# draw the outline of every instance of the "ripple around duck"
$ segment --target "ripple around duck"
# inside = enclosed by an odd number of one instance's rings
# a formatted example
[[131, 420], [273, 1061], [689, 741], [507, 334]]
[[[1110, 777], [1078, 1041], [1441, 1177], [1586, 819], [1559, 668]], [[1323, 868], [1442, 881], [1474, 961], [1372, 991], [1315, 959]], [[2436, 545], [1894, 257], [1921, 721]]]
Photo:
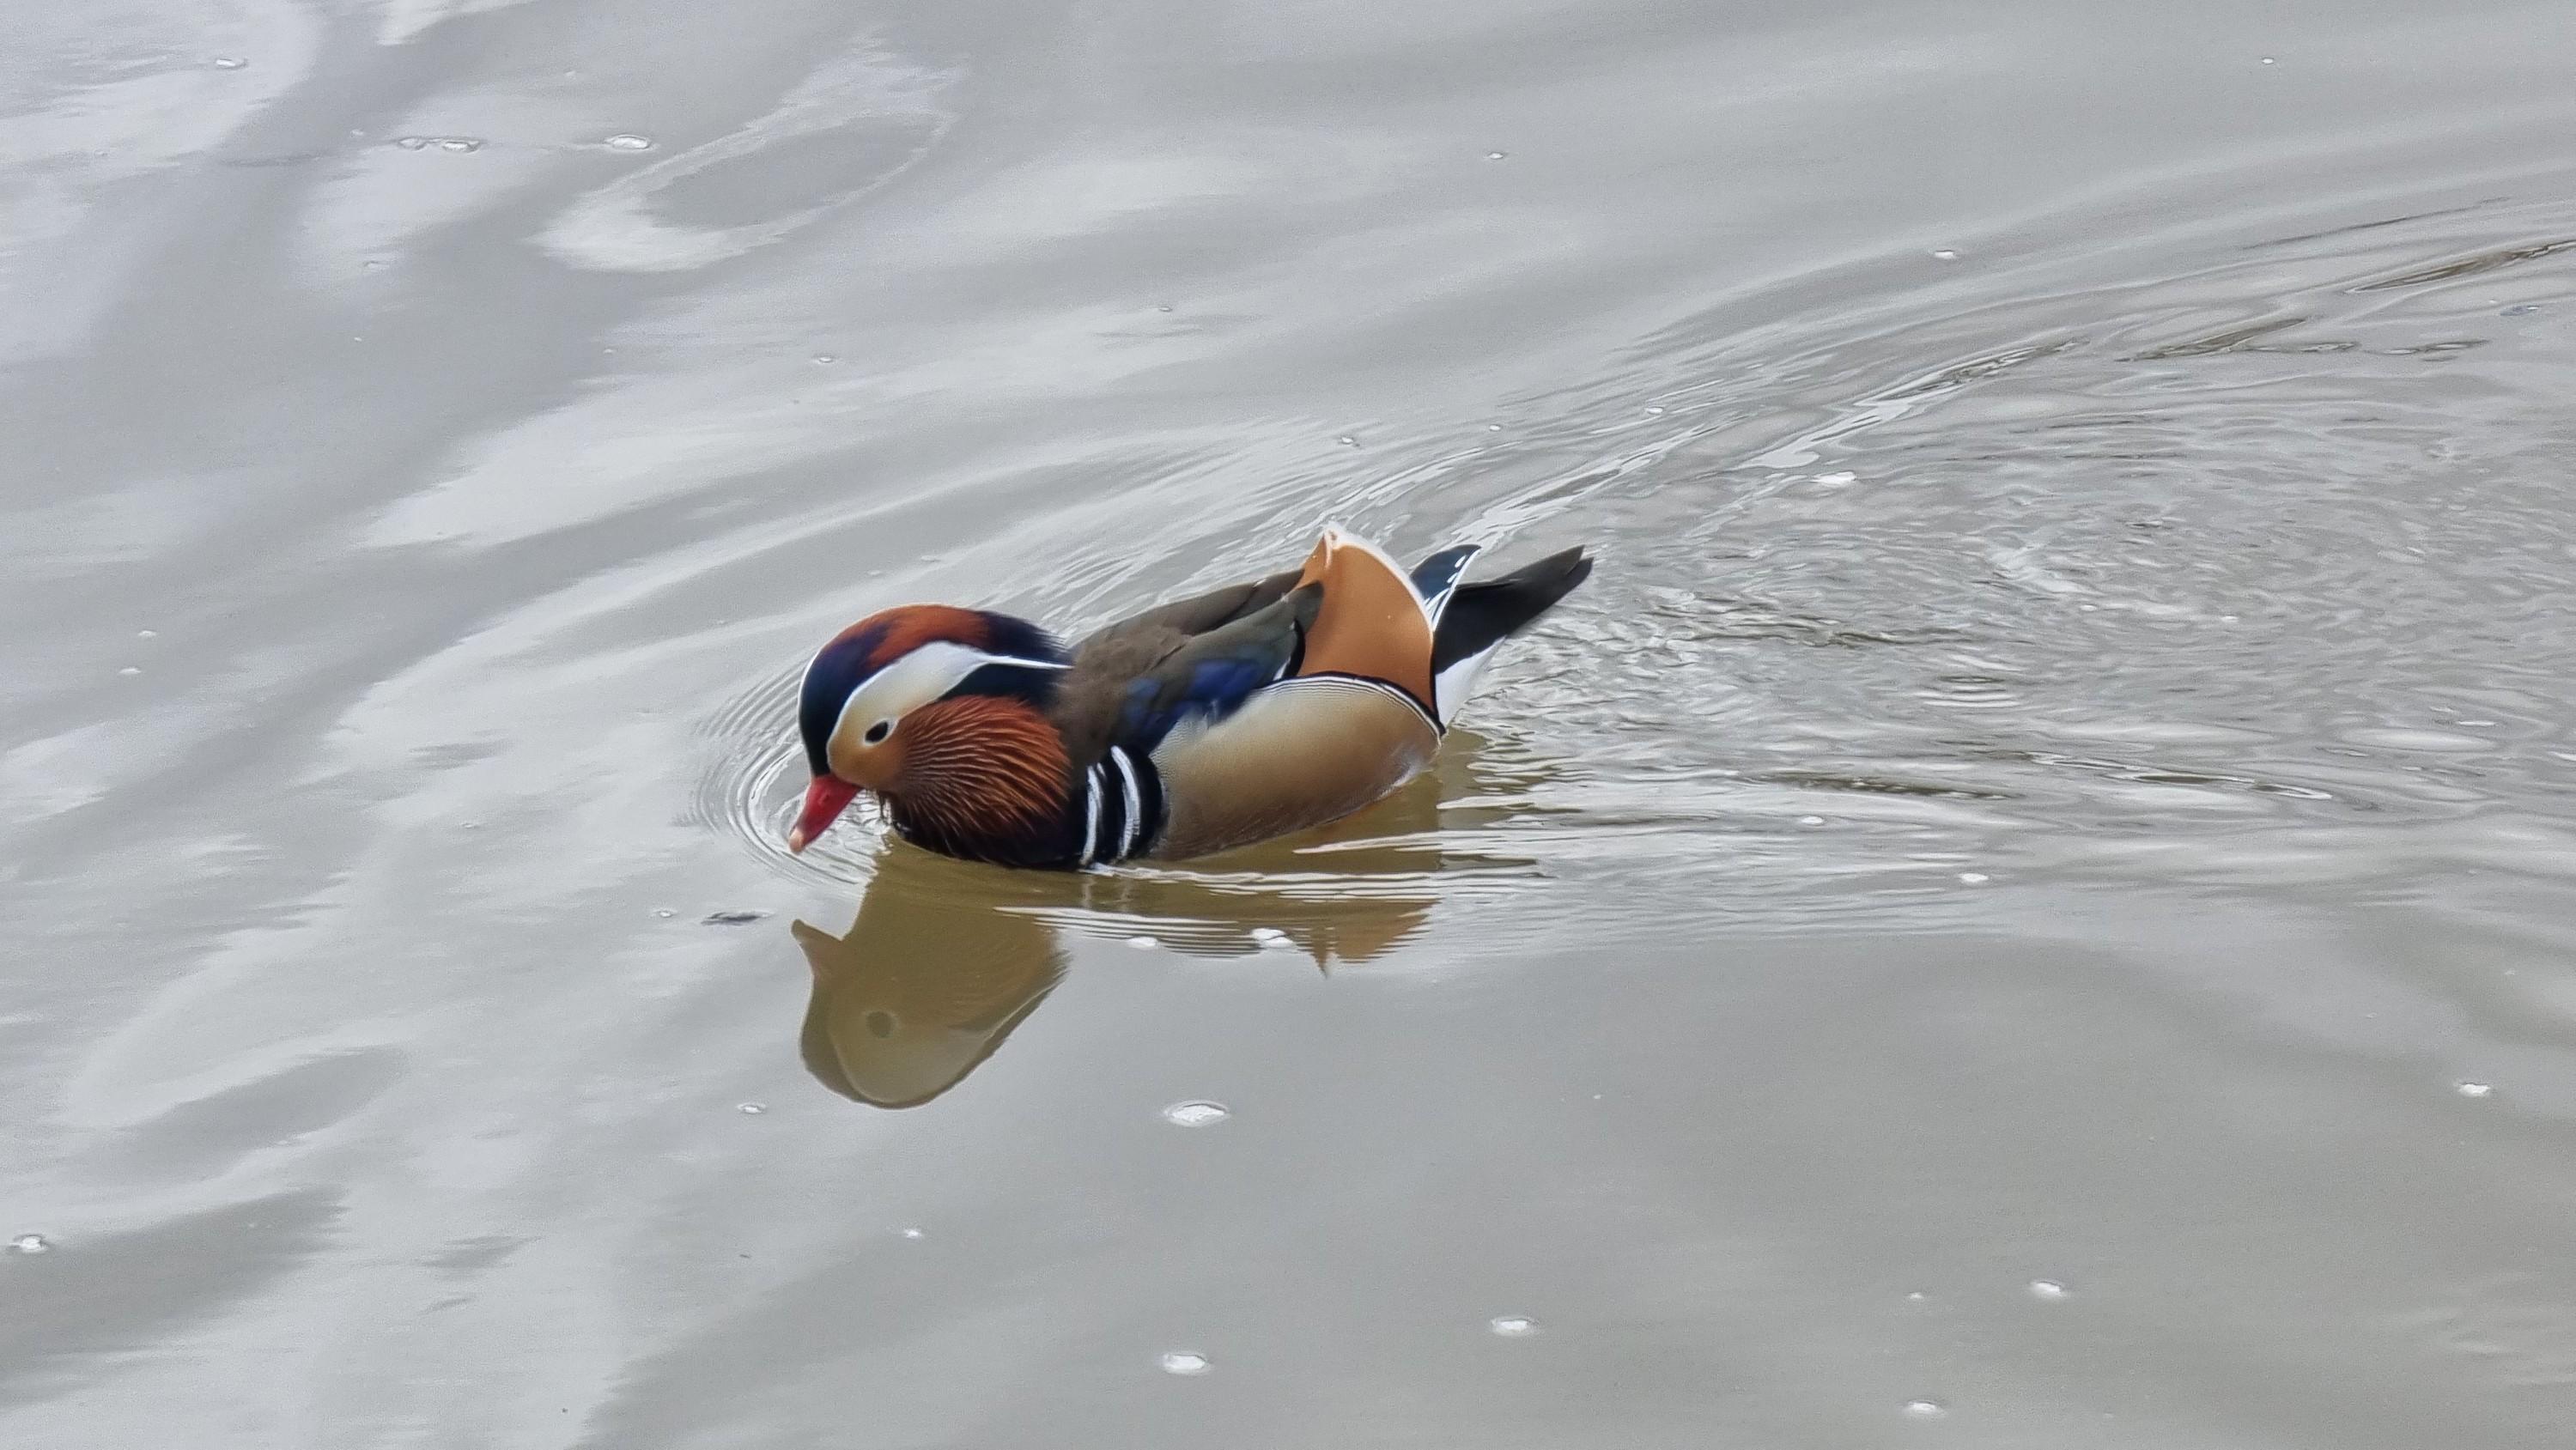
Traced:
[[840, 826], [799, 854], [788, 852], [784, 839], [793, 825], [807, 776], [802, 748], [794, 727], [794, 701], [802, 675], [802, 665], [768, 674], [727, 701], [699, 726], [711, 752], [692, 801], [692, 821], [732, 836], [752, 856], [785, 878], [816, 884], [856, 885], [866, 878], [866, 863], [883, 843], [884, 829], [871, 810], [855, 805]]
[[[2576, 292], [2566, 204], [2418, 209], [2369, 227], [2317, 229], [2253, 249], [2213, 236], [2170, 248], [2158, 274], [2127, 273], [2140, 249], [2038, 251], [1932, 290], [1858, 291], [1825, 316], [1754, 296], [1731, 305], [1742, 325], [1674, 329], [1640, 348], [1614, 380], [1516, 405], [1534, 421], [1508, 447], [1549, 449], [1554, 477], [1497, 491], [1484, 514], [1513, 522], [1575, 509], [1608, 558], [1580, 605], [1549, 623], [1501, 685], [1496, 711], [1544, 721], [1570, 769], [1541, 800], [1568, 835], [1569, 863], [1728, 900], [1731, 911], [1784, 911], [1820, 877], [1911, 893], [1912, 864], [1956, 855], [2095, 862], [2111, 839], [2196, 840], [2193, 876], [2217, 875], [2239, 841], [2253, 869], [2277, 875], [2284, 840], [2342, 852], [2354, 833], [2430, 828], [2576, 791], [2568, 721], [2576, 715], [2576, 601], [2564, 588], [2563, 428], [2534, 430], [2576, 375], [2576, 353], [2515, 319]], [[1811, 816], [1828, 824], [1785, 852], [1757, 844]], [[1665, 409], [1640, 433], [1636, 403], [1648, 397]]]
[[[1451, 783], [1448, 802], [1498, 795], [1505, 817], [1436, 837], [1543, 862], [1536, 875], [1613, 876], [1756, 919], [1919, 900], [1929, 872], [2006, 857], [2028, 867], [2175, 857], [2109, 848], [2118, 840], [2197, 841], [2194, 873], [2223, 870], [2233, 842], [2269, 863], [2306, 827], [2375, 831], [2436, 826], [2576, 790], [2576, 604], [2564, 590], [2563, 430], [2534, 429], [2576, 374], [2565, 340], [2507, 313], [2576, 297], [2566, 204], [2438, 206], [2402, 201], [2365, 227], [2276, 217], [2277, 241], [2185, 228], [2155, 245], [1990, 247], [1931, 286], [1879, 259], [1785, 280], [1649, 337], [1599, 378], [1511, 403], [1512, 429], [1430, 438], [1365, 481], [1299, 480], [1300, 505], [1409, 546], [1457, 536], [1489, 542], [1505, 559], [1572, 537], [1594, 542], [1604, 562], [1582, 595], [1513, 652], [1473, 717], [1531, 731], [1523, 750], [1546, 768], [1495, 793]], [[710, 724], [724, 752], [700, 805], [782, 873], [844, 884], [863, 878], [882, 831], [844, 828], [798, 859], [778, 844], [794, 808], [797, 765], [783, 673], [759, 680]], [[1061, 563], [1067, 577], [1135, 576], [1127, 554], [1102, 542]], [[1608, 906], [1580, 907], [1568, 930], [1596, 930]], [[2099, 237], [2098, 218], [2072, 217], [2054, 233]], [[1262, 870], [1326, 865], [1291, 853]]]

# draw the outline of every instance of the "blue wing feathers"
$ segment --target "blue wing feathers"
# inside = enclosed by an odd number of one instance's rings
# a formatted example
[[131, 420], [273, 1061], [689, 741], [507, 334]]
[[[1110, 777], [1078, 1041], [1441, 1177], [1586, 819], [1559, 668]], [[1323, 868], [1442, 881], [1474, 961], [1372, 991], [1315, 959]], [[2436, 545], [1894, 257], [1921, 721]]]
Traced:
[[1194, 716], [1223, 717], [1239, 707], [1253, 692], [1276, 679], [1279, 662], [1266, 654], [1255, 656], [1231, 656], [1197, 661], [1176, 675], [1154, 674], [1130, 682], [1118, 734], [1121, 743], [1133, 749], [1150, 750], [1179, 723]]

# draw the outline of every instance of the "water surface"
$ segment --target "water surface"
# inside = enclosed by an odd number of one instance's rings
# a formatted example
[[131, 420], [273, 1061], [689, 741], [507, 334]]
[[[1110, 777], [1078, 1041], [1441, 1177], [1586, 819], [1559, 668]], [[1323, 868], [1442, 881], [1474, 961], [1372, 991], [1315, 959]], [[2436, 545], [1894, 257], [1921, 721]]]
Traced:
[[[0, 609], [0, 898], [20, 966], [0, 1020], [0, 1240], [42, 1239], [0, 1256], [0, 1439], [42, 1446], [1504, 1446], [2559, 1447], [2576, 1417], [2576, 729], [2576, 89], [2576, 13], [2561, 3], [2341, 4], [970, 3], [71, 0], [33, 17], [0, 60]], [[794, 859], [777, 843], [799, 782], [784, 702], [813, 643], [887, 603], [988, 602], [1069, 625], [1296, 558], [1328, 520], [1414, 553], [1464, 537], [1508, 560], [1581, 541], [1602, 567], [1505, 665], [1430, 779], [1322, 835], [1203, 863], [1034, 879], [926, 860], [861, 825]]]

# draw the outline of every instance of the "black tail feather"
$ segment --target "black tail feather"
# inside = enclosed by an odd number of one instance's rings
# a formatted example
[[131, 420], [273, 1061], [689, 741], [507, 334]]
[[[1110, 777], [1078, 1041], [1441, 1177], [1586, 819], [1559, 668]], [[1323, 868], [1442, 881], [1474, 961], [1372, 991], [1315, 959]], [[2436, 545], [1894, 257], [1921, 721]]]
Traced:
[[1579, 546], [1544, 558], [1497, 578], [1459, 586], [1440, 622], [1434, 639], [1433, 670], [1434, 676], [1458, 661], [1480, 654], [1502, 639], [1520, 631], [1582, 583], [1591, 571], [1592, 561]]

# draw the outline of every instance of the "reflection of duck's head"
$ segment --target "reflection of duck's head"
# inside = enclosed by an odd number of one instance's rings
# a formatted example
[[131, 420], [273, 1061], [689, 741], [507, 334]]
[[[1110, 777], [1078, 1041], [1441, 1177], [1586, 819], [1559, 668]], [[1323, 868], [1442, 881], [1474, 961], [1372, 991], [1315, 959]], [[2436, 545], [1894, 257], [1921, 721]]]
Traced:
[[1480, 743], [1470, 737], [1442, 763], [1445, 780], [1420, 780], [1371, 810], [1319, 832], [1182, 867], [1071, 875], [1012, 872], [955, 861], [897, 844], [879, 852], [852, 927], [838, 938], [799, 920], [792, 929], [814, 975], [801, 1043], [807, 1069], [837, 1094], [882, 1107], [909, 1107], [937, 1098], [974, 1069], [1042, 1002], [1066, 969], [1059, 928], [1110, 939], [1150, 933], [1163, 947], [1193, 956], [1225, 957], [1290, 947], [1319, 966], [1372, 960], [1419, 930], [1437, 903], [1472, 878], [1455, 868], [1514, 864], [1442, 849], [1438, 833], [1441, 797], [1510, 789], [1477, 767]]
[[1032, 893], [1015, 878], [899, 847], [882, 852], [851, 930], [836, 938], [799, 920], [791, 928], [814, 973], [802, 1042], [807, 1069], [836, 1092], [877, 1106], [908, 1107], [940, 1095], [994, 1050], [1060, 979], [1064, 960], [1053, 930], [1025, 911]]

